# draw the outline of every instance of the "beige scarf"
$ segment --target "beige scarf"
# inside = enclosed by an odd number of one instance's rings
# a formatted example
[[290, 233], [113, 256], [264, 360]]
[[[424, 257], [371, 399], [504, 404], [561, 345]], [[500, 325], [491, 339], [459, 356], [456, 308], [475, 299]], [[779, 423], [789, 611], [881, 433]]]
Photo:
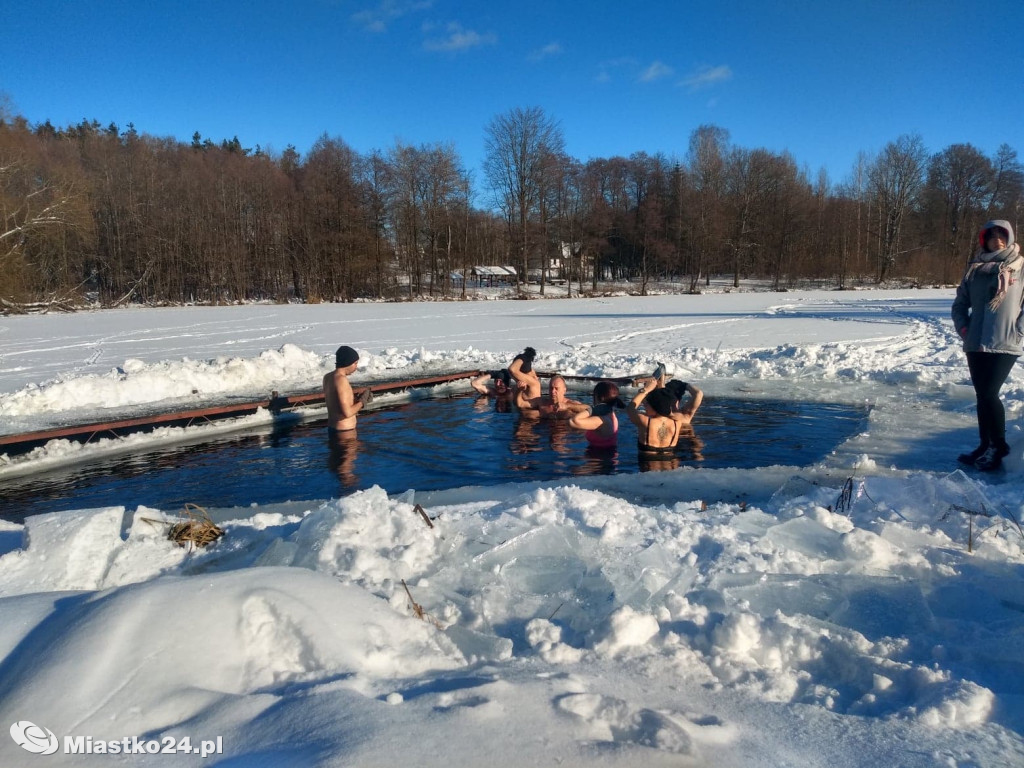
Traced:
[[969, 281], [977, 271], [986, 274], [998, 273], [998, 286], [994, 296], [988, 305], [990, 310], [994, 311], [1000, 306], [1006, 295], [1008, 287], [1018, 279], [1024, 263], [1024, 257], [1021, 257], [1019, 244], [1014, 243], [999, 251], [989, 252], [980, 250], [976, 253], [968, 267], [965, 280]]

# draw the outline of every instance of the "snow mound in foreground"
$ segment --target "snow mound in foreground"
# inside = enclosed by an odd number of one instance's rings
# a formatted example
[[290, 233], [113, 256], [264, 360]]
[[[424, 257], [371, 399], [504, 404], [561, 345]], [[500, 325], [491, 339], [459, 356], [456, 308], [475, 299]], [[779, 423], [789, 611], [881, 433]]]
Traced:
[[103, 739], [162, 730], [197, 717], [224, 700], [247, 696], [256, 710], [270, 705], [282, 688], [335, 680], [358, 692], [382, 679], [418, 675], [430, 670], [452, 669], [465, 663], [453, 644], [430, 624], [397, 613], [383, 601], [358, 588], [344, 585], [329, 577], [302, 568], [256, 568], [189, 577], [160, 577], [144, 583], [95, 593], [67, 593], [52, 603], [52, 611], [35, 626], [23, 645], [8, 659], [0, 700], [0, 716], [10, 722], [44, 711], [46, 726], [58, 733], [82, 732]]

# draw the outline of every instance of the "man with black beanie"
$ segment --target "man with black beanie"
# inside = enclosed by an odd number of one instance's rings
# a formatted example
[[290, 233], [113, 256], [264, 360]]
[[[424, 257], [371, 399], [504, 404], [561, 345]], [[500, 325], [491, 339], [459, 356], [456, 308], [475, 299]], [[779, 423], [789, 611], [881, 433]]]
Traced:
[[368, 388], [363, 391], [360, 398], [356, 399], [348, 378], [358, 367], [359, 355], [351, 346], [340, 346], [336, 352], [336, 369], [323, 377], [323, 387], [328, 413], [328, 432], [333, 433], [354, 431], [356, 427], [356, 415], [369, 400], [370, 392]]

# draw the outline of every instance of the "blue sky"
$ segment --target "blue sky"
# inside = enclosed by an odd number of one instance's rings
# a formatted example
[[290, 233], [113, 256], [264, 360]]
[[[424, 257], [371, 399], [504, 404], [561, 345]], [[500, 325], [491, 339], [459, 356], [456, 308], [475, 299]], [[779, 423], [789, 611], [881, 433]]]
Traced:
[[188, 141], [195, 130], [216, 141], [237, 135], [244, 146], [307, 151], [321, 134], [339, 137], [361, 153], [405, 143], [451, 142], [479, 180], [485, 127], [494, 116], [513, 107], [539, 106], [561, 123], [568, 153], [582, 160], [644, 151], [682, 158], [692, 131], [702, 123], [723, 126], [737, 145], [788, 151], [813, 174], [825, 167], [833, 183], [846, 178], [859, 152], [873, 153], [903, 133], [919, 133], [930, 151], [967, 141], [989, 154], [1005, 142], [1024, 154], [1024, 1], [894, 0], [677, 2], [378, 0], [371, 2], [317, 0], [226, 2], [2, 0], [0, 13], [4, 44], [0, 64], [0, 89], [29, 121], [66, 125], [87, 118]]

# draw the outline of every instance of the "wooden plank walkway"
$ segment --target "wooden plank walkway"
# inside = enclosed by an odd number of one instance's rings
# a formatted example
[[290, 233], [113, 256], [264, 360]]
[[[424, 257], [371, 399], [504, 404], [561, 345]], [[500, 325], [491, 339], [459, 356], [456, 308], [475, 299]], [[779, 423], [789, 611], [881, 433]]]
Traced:
[[[113, 421], [79, 424], [26, 433], [0, 436], [0, 452], [11, 454], [22, 454], [53, 439], [68, 439], [87, 443], [99, 436], [122, 436], [163, 426], [186, 426], [245, 416], [264, 408], [275, 414], [301, 407], [325, 403], [324, 394], [320, 392], [281, 396], [274, 392], [269, 399], [150, 415]], [[481, 371], [473, 370], [394, 382], [384, 382], [353, 388], [357, 399], [366, 388], [375, 393], [397, 392], [413, 388], [432, 386], [481, 375]]]

